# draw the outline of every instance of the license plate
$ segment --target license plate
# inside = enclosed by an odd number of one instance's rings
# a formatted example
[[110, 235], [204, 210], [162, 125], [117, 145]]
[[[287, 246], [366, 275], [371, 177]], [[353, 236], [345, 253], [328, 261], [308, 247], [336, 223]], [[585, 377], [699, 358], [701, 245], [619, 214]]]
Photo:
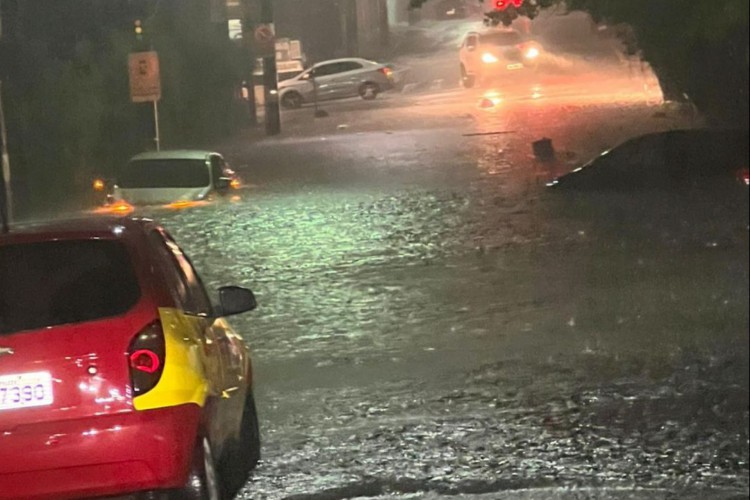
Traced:
[[0, 411], [6, 410], [52, 405], [53, 401], [52, 380], [49, 372], [35, 372], [27, 373], [6, 375], [0, 376]]
[[523, 68], [523, 64], [519, 63], [515, 63], [513, 64], [508, 64], [507, 67], [508, 70], [516, 70], [521, 69]]

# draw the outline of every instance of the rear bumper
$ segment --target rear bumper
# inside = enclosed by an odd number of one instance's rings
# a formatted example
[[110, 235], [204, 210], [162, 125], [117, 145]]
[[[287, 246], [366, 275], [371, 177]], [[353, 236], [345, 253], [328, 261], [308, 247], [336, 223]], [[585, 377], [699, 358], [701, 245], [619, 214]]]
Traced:
[[136, 411], [115, 415], [48, 423], [23, 425], [0, 434], [0, 500], [65, 499], [110, 496], [139, 491], [182, 487], [187, 479], [201, 415], [201, 407], [193, 404], [140, 412]]

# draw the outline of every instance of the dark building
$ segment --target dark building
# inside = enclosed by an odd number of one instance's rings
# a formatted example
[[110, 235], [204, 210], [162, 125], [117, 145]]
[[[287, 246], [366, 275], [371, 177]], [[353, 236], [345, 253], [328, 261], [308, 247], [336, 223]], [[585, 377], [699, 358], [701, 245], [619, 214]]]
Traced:
[[387, 0], [275, 0], [274, 5], [274, 16], [277, 36], [300, 40], [309, 63], [337, 57], [357, 56], [376, 58], [387, 49], [389, 40], [388, 13]]

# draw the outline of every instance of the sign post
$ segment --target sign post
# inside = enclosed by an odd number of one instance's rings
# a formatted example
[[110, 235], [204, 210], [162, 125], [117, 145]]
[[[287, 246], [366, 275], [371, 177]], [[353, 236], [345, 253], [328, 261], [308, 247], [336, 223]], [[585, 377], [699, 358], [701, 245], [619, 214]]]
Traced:
[[275, 55], [275, 35], [273, 26], [269, 23], [257, 25], [254, 32], [254, 38], [256, 55], [262, 57], [267, 57]]
[[273, 22], [273, 5], [272, 0], [260, 0], [260, 19], [261, 23], [257, 25], [254, 34], [257, 54], [262, 56], [263, 64], [263, 75], [266, 130], [267, 135], [278, 135], [281, 131], [278, 89], [278, 78], [277, 74], [275, 34]]
[[7, 136], [2, 96], [2, 81], [0, 81], [0, 139], [2, 142], [2, 163], [0, 175], [0, 189], [2, 189], [2, 193], [0, 193], [0, 231], [6, 234], [9, 230], [9, 225], [13, 216], [13, 212], [10, 163], [7, 145]]
[[128, 65], [131, 101], [135, 103], [149, 102], [153, 103], [155, 129], [155, 135], [154, 139], [157, 151], [160, 151], [160, 139], [158, 109], [158, 102], [161, 97], [161, 89], [159, 61], [157, 52], [153, 51], [148, 51], [144, 52], [137, 52], [129, 54], [129, 63]]

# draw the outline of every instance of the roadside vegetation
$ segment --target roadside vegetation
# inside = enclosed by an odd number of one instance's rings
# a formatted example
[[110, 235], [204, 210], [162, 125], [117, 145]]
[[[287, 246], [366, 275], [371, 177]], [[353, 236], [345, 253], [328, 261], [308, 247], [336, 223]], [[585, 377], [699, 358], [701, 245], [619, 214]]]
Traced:
[[[203, 0], [107, 2], [88, 0], [3, 0], [3, 35], [0, 41], [0, 67], [12, 165], [14, 198], [17, 217], [32, 216], [65, 206], [72, 207], [84, 200], [93, 177], [111, 175], [119, 164], [135, 153], [155, 148], [153, 106], [149, 103], [134, 104], [129, 100], [128, 55], [131, 51], [156, 50], [160, 56], [162, 99], [159, 104], [161, 142], [164, 147], [202, 146], [235, 130], [243, 115], [234, 96], [244, 70], [238, 48], [228, 40], [225, 23], [211, 23], [207, 3]], [[138, 38], [134, 31], [134, 20], [142, 20], [143, 34]]]
[[[750, 3], [745, 0], [694, 1], [690, 0], [660, 0], [656, 2], [647, 0], [527, 0], [517, 9], [512, 6], [503, 11], [488, 12], [485, 17], [488, 24], [508, 26], [519, 17], [535, 18], [542, 9], [554, 8], [588, 12], [596, 22], [618, 27], [630, 55], [638, 55], [651, 66], [659, 80], [666, 100], [680, 101], [688, 100], [696, 106], [711, 124], [722, 126], [748, 128], [748, 110], [749, 37], [748, 22]], [[418, 8], [432, 0], [410, 0], [411, 8]]]

